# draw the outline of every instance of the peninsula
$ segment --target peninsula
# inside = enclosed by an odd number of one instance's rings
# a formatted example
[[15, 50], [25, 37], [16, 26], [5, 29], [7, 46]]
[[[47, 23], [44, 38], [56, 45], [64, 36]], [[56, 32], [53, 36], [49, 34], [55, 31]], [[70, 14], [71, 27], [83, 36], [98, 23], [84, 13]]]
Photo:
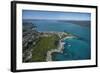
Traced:
[[52, 55], [50, 55], [54, 52], [63, 52], [64, 46], [64, 40], [69, 38], [73, 38], [76, 37], [68, 33], [64, 32], [57, 32], [49, 31], [47, 32], [37, 32], [40, 33], [39, 37], [39, 41], [37, 42], [35, 46], [32, 47], [33, 51], [32, 52], [32, 56], [31, 61], [34, 62], [51, 61], [52, 61]]

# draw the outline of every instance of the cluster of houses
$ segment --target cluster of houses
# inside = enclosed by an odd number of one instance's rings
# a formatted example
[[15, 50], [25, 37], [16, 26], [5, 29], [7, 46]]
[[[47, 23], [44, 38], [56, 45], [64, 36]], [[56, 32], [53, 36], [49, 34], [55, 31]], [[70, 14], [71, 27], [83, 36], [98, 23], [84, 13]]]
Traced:
[[22, 53], [23, 57], [23, 62], [27, 62], [31, 60], [30, 59], [32, 58], [32, 53], [33, 49], [32, 48], [36, 43], [37, 42], [39, 37], [39, 33], [36, 31], [36, 27], [31, 23], [23, 23], [23, 37], [22, 35], [23, 42], [22, 40], [23, 46], [23, 55]]

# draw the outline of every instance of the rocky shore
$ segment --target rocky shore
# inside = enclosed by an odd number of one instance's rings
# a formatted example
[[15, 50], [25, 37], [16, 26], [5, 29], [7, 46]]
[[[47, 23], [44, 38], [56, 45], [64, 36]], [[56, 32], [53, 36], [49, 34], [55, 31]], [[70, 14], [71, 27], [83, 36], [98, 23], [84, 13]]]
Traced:
[[[58, 48], [54, 49], [51, 50], [47, 52], [46, 62], [47, 61], [52, 61], [52, 53], [56, 52], [63, 53], [64, 45], [65, 44], [64, 41], [65, 39], [74, 38], [75, 38], [75, 36], [69, 35], [67, 34], [69, 33], [61, 32], [56, 32], [56, 34], [62, 39], [59, 40], [59, 44]], [[66, 37], [62, 38], [63, 35], [66, 35]], [[53, 33], [53, 32], [52, 31], [52, 33]]]

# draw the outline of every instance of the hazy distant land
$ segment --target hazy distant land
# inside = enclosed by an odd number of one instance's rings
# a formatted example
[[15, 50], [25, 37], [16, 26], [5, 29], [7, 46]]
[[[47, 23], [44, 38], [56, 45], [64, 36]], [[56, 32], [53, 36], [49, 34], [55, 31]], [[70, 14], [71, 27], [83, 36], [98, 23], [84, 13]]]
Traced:
[[40, 21], [38, 20], [42, 21], [40, 20], [45, 21], [57, 21], [70, 23], [76, 24], [81, 26], [90, 27], [91, 25], [90, 26], [91, 22], [92, 21], [84, 20], [53, 20], [41, 19], [23, 19], [23, 21]]

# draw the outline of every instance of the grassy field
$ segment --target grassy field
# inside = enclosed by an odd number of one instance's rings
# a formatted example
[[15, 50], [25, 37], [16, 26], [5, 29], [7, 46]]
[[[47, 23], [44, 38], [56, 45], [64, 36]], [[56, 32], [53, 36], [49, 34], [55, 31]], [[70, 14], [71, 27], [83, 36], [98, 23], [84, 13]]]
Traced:
[[46, 37], [41, 37], [38, 42], [34, 47], [31, 48], [33, 48], [32, 57], [32, 62], [41, 62], [46, 61], [46, 57], [47, 51], [53, 49], [57, 48], [57, 46], [59, 38], [57, 35], [54, 35]]

